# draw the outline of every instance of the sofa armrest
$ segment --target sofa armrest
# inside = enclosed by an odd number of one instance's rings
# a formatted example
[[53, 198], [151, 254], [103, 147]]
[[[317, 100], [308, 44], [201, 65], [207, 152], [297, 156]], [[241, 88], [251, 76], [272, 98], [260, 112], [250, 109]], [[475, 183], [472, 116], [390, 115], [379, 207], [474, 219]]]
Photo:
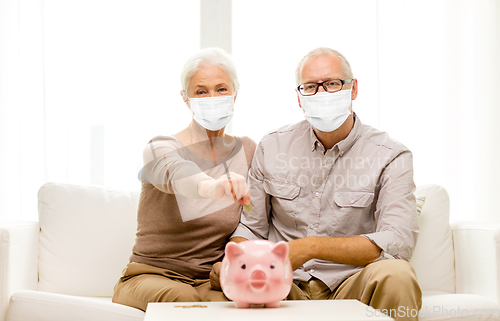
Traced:
[[36, 290], [38, 279], [38, 254], [39, 226], [38, 222], [9, 222], [0, 224], [0, 321], [4, 321], [10, 296], [14, 292], [21, 289], [30, 290]]
[[452, 224], [452, 228], [455, 257], [456, 283], [456, 293], [476, 294], [491, 298], [500, 304], [500, 225], [496, 224], [477, 222], [459, 222]]

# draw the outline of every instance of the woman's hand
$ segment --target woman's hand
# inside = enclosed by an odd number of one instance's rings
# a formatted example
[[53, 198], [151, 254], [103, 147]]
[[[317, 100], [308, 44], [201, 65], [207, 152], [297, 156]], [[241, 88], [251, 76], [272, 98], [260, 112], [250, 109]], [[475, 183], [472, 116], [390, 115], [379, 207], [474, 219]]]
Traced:
[[[210, 282], [212, 289], [217, 290], [222, 290], [220, 284], [220, 271], [222, 262], [217, 262], [213, 265], [211, 273], [210, 274]], [[229, 240], [232, 242], [240, 243], [241, 242], [247, 241], [247, 239], [242, 237], [234, 237]]]
[[[203, 180], [198, 183], [198, 192], [201, 197], [206, 198], [229, 200], [234, 200], [236, 197], [237, 202], [243, 205], [250, 205], [250, 197], [249, 190], [244, 177], [236, 173], [230, 171], [229, 176], [231, 177], [230, 181], [225, 174], [220, 177], [216, 180], [211, 178]], [[234, 191], [234, 197], [233, 195], [232, 188]]]
[[221, 262], [217, 262], [213, 265], [212, 270], [210, 273], [210, 284], [212, 289], [215, 290], [221, 290], [219, 275], [220, 275]]

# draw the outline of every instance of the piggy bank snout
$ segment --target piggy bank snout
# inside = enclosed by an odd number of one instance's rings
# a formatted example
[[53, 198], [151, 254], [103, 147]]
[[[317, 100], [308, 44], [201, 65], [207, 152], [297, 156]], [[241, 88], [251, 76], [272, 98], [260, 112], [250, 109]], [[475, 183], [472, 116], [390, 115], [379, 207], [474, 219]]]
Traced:
[[267, 277], [264, 271], [263, 271], [259, 269], [255, 269], [251, 274], [251, 280], [259, 280], [264, 281], [268, 278]]
[[259, 269], [256, 269], [251, 273], [250, 278], [250, 284], [254, 290], [259, 290], [263, 289], [267, 281], [267, 276], [265, 272]]

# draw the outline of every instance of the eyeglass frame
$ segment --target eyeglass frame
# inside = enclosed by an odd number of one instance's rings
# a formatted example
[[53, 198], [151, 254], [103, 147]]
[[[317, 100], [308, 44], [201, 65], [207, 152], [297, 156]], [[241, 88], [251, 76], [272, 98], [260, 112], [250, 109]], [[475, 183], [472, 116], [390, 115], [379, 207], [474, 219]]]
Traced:
[[[354, 78], [348, 79], [344, 79], [346, 80], [335, 78], [333, 78], [326, 81], [319, 83], [315, 83], [311, 82], [307, 84], [314, 84], [318, 85], [314, 93], [315, 94], [305, 95], [301, 92], [299, 88], [305, 84], [303, 83], [301, 84], [296, 87], [297, 92], [303, 96], [312, 96], [316, 94], [317, 94], [319, 87], [322, 86], [326, 93], [327, 92], [332, 93], [337, 92], [342, 90], [344, 85], [347, 83], [353, 83], [351, 82], [355, 79]], [[342, 84], [341, 88], [339, 90], [331, 92], [329, 92], [324, 84], [333, 80], [339, 80]]]

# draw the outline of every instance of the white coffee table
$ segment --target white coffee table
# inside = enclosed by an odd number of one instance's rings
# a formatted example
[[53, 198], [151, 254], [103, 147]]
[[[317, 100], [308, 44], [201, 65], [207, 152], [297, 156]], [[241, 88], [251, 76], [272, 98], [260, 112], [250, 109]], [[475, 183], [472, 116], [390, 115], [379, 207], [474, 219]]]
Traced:
[[354, 300], [309, 300], [305, 301], [282, 301], [279, 308], [268, 308], [254, 307], [247, 309], [236, 309], [233, 302], [201, 302], [165, 303], [149, 303], [146, 311], [146, 315], [144, 321], [308, 321], [361, 320], [395, 320], [374, 310], [361, 302]]

